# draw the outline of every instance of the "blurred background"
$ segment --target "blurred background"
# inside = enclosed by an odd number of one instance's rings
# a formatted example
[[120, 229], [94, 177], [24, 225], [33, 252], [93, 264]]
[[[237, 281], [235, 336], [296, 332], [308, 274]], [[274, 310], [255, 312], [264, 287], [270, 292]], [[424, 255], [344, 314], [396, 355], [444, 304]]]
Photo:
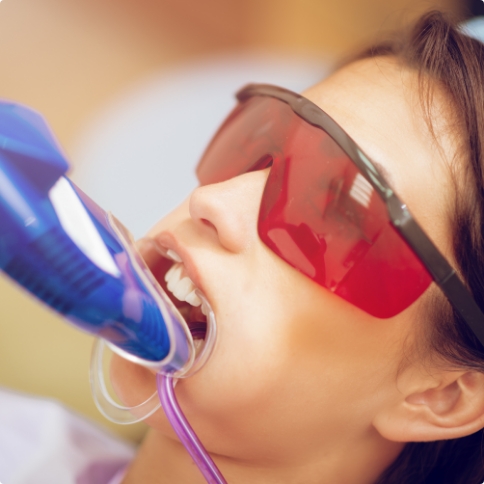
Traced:
[[[185, 197], [196, 183], [192, 173], [198, 157], [213, 131], [233, 104], [232, 95], [237, 88], [251, 81], [271, 82], [299, 91], [324, 77], [335, 60], [434, 6], [464, 17], [484, 14], [484, 3], [480, 0], [347, 0], [339, 2], [327, 0], [4, 0], [0, 4], [0, 97], [23, 103], [43, 113], [72, 163], [72, 175], [75, 182], [104, 208], [111, 210], [138, 237], [167, 211]], [[137, 441], [145, 430], [143, 426], [123, 427], [109, 424], [96, 410], [90, 395], [88, 372], [92, 338], [73, 329], [0, 276], [0, 385], [31, 394], [54, 398], [125, 437]]]

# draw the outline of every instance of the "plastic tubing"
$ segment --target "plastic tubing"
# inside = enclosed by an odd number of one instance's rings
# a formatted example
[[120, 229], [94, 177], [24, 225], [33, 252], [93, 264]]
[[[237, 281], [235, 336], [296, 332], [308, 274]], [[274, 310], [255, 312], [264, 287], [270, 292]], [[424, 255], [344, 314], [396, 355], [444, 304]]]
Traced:
[[174, 390], [176, 380], [172, 377], [163, 375], [158, 373], [156, 379], [158, 392], [161, 404], [169, 421], [178, 437], [209, 484], [227, 484], [227, 482], [213, 461], [193, 430], [183, 413], [177, 401]]

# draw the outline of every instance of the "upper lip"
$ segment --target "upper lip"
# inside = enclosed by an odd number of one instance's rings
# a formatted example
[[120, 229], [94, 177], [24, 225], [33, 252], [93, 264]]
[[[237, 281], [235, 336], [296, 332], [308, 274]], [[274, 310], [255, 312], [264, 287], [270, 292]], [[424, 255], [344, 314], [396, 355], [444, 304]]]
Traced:
[[205, 297], [207, 297], [203, 285], [198, 269], [190, 253], [177, 239], [171, 232], [165, 231], [153, 236], [153, 240], [165, 250], [172, 250], [178, 254], [181, 258], [188, 276], [196, 287], [198, 289], [202, 292]]

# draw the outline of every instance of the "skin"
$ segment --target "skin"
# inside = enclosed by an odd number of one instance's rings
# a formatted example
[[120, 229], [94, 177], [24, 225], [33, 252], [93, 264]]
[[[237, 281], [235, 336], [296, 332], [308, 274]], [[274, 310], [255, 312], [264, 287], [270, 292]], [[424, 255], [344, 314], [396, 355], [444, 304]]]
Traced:
[[[382, 320], [370, 316], [316, 284], [281, 260], [260, 241], [257, 231], [258, 210], [268, 170], [244, 174], [226, 182], [197, 188], [181, 206], [158, 223], [148, 235], [192, 261], [199, 286], [212, 304], [218, 321], [217, 347], [202, 371], [178, 384], [175, 391], [186, 416], [230, 484], [234, 483], [335, 483], [339, 484], [372, 483], [394, 461], [407, 442], [454, 438], [470, 434], [484, 426], [484, 378], [480, 373], [429, 365], [412, 354], [411, 348], [419, 333], [426, 299], [433, 287], [405, 311], [390, 319]], [[384, 170], [394, 188], [445, 256], [452, 262], [449, 216], [453, 195], [450, 170], [457, 146], [445, 117], [445, 96], [437, 91], [432, 112], [441, 114], [435, 124], [438, 146], [430, 134], [419, 103], [416, 74], [389, 58], [376, 58], [349, 64], [304, 94], [331, 115]], [[205, 482], [174, 434], [161, 410], [147, 420], [151, 428], [123, 483], [201, 483]], [[118, 395], [128, 404], [138, 403], [155, 391], [154, 375], [148, 371], [115, 357], [112, 367], [112, 380]], [[146, 260], [150, 263], [149, 248], [143, 248]]]

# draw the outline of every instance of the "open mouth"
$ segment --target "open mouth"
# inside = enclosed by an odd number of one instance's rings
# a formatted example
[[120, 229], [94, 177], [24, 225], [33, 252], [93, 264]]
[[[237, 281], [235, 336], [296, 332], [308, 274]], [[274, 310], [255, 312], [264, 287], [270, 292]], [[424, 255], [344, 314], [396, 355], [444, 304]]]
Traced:
[[152, 247], [148, 254], [144, 254], [148, 266], [154, 277], [173, 303], [185, 320], [190, 330], [196, 346], [198, 341], [205, 339], [207, 330], [207, 315], [211, 310], [206, 299], [187, 274], [186, 270], [181, 258], [172, 250], [168, 250], [155, 243], [156, 248]]

